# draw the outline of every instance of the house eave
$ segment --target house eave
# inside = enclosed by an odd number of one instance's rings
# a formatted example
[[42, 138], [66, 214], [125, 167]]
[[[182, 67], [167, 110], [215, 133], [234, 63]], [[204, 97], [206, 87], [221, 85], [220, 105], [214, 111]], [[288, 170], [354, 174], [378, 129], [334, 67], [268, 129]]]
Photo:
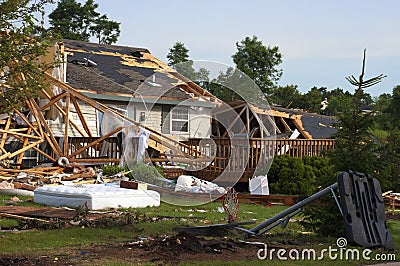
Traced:
[[80, 92], [86, 96], [96, 100], [111, 101], [116, 101], [130, 103], [128, 102], [137, 103], [156, 104], [173, 105], [190, 106], [201, 107], [214, 108], [217, 106], [213, 103], [203, 101], [185, 100], [176, 99], [176, 100], [169, 99], [151, 98], [144, 98], [128, 96], [116, 95], [100, 94], [84, 92]]

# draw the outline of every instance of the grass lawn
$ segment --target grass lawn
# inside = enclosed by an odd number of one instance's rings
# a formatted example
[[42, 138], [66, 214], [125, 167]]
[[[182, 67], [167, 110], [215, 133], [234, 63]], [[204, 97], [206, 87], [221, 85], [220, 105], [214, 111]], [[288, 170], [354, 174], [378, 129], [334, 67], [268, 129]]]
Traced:
[[[21, 230], [17, 231], [3, 230], [0, 236], [0, 258], [4, 256], [37, 256], [45, 254], [57, 254], [57, 256], [64, 256], [63, 250], [74, 249], [84, 250], [97, 245], [116, 245], [150, 237], [154, 238], [166, 235], [171, 236], [177, 234], [172, 229], [178, 226], [191, 226], [227, 223], [227, 215], [221, 211], [221, 202], [213, 202], [201, 206], [191, 207], [183, 207], [162, 203], [160, 207], [137, 209], [125, 209], [120, 211], [137, 218], [131, 223], [123, 225], [105, 226], [100, 227], [72, 226], [63, 229], [35, 230]], [[298, 215], [291, 219], [286, 228], [278, 226], [259, 238], [246, 239], [239, 235], [229, 235], [229, 237], [251, 241], [260, 241], [270, 246], [301, 249], [312, 248], [318, 251], [336, 243], [336, 238], [321, 236], [308, 232], [304, 232], [304, 228], [297, 222], [302, 216]], [[316, 261], [281, 261], [277, 259], [266, 261], [257, 259], [257, 253], [254, 251], [254, 257], [246, 259], [240, 259], [227, 262], [223, 260], [219, 261], [204, 261], [193, 259], [188, 262], [183, 261], [180, 265], [263, 265], [267, 263], [273, 265], [313, 265]], [[265, 207], [253, 204], [240, 204], [239, 221], [253, 221], [257, 224], [266, 219], [287, 208], [283, 206]], [[400, 221], [389, 220], [388, 224], [395, 244], [395, 252], [399, 261], [400, 239]], [[121, 257], [103, 259], [98, 265], [131, 265]], [[0, 225], [1, 229], [19, 226], [19, 221], [10, 218], [0, 217]], [[342, 265], [344, 261], [327, 259], [317, 262], [326, 265]], [[0, 196], [0, 205], [8, 205], [10, 196]], [[31, 202], [23, 202], [14, 204], [21, 206], [42, 206]], [[346, 264], [356, 265], [369, 263], [365, 261], [346, 261]], [[372, 255], [387, 252], [380, 249], [375, 249]], [[138, 263], [154, 265], [149, 262]], [[92, 261], [86, 265], [95, 265]], [[28, 200], [26, 196], [19, 199]], [[254, 225], [247, 225], [249, 228]]]

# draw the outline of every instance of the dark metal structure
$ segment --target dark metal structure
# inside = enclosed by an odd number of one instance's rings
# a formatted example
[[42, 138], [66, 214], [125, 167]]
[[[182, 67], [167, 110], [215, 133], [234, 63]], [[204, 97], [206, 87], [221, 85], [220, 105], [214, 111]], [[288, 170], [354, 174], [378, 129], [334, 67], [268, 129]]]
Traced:
[[[323, 196], [331, 193], [338, 206], [338, 210], [342, 213], [345, 229], [345, 238], [352, 244], [367, 247], [382, 247], [388, 249], [393, 249], [393, 241], [386, 224], [386, 219], [381, 189], [379, 181], [369, 175], [351, 171], [343, 172], [338, 175], [338, 182], [331, 185], [281, 212], [250, 229], [239, 226], [247, 223], [235, 223], [196, 227], [179, 228], [180, 231], [189, 230], [194, 233], [204, 233], [207, 229], [216, 230], [221, 230], [235, 229], [245, 233], [251, 236], [258, 236], [266, 232], [279, 225], [285, 228], [291, 217], [301, 212], [301, 208]], [[336, 196], [335, 189], [339, 189], [339, 198]]]

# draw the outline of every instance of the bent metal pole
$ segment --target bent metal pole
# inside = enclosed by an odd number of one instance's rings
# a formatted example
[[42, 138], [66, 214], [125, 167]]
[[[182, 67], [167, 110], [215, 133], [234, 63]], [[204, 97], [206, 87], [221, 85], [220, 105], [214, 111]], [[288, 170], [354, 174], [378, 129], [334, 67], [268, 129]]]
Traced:
[[285, 210], [270, 218], [265, 220], [265, 221], [254, 227], [249, 230], [245, 230], [249, 233], [256, 235], [264, 228], [279, 220], [296, 211], [297, 211], [304, 206], [321, 197], [331, 192], [338, 187], [338, 183], [335, 183], [318, 192], [305, 199], [294, 205]]

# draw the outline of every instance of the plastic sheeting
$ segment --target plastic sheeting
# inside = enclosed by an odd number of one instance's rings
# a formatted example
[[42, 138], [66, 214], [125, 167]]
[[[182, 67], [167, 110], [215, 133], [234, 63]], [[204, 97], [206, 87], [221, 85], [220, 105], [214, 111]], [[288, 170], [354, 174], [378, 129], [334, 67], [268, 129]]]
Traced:
[[206, 193], [217, 192], [222, 194], [225, 192], [225, 188], [221, 187], [220, 188], [217, 184], [199, 179], [193, 176], [183, 175], [182, 175], [178, 177], [176, 186], [175, 187], [175, 191], [178, 192], [178, 191], [194, 193]]

